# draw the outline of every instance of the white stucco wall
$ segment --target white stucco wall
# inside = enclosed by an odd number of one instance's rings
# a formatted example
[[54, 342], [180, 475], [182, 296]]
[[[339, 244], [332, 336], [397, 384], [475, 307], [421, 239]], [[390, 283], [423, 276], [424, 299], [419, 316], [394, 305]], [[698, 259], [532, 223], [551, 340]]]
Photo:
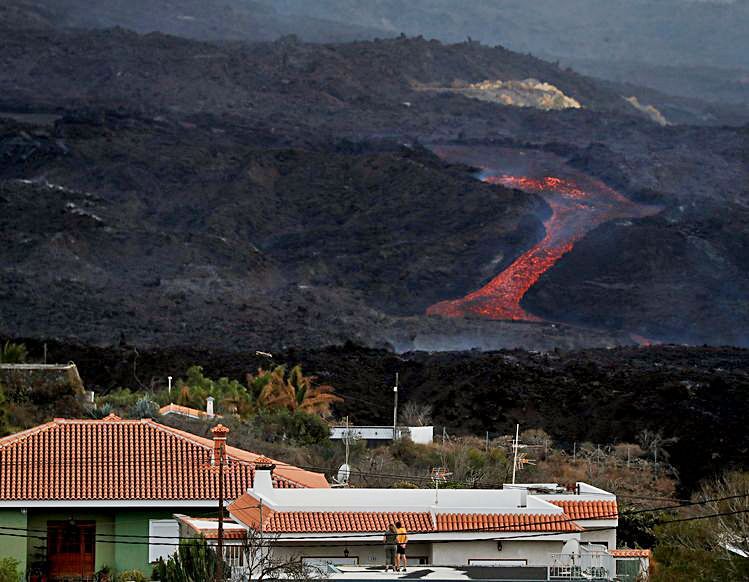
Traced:
[[580, 533], [580, 540], [581, 544], [588, 543], [604, 544], [611, 550], [616, 549], [616, 529], [604, 529], [600, 530], [588, 530]]
[[[418, 565], [417, 557], [426, 558], [427, 563], [438, 566], [455, 566], [468, 565], [469, 560], [525, 560], [528, 566], [545, 566], [551, 563], [550, 553], [561, 553], [564, 541], [528, 540], [502, 541], [502, 549], [498, 550], [497, 541], [481, 541], [453, 542], [434, 543], [424, 542], [409, 543], [407, 549], [410, 565]], [[382, 545], [337, 544], [314, 546], [275, 546], [273, 552], [277, 557], [306, 557], [311, 558], [344, 557], [344, 549], [348, 549], [348, 558], [358, 557], [358, 565], [385, 565], [385, 551]]]
[[502, 541], [502, 551], [498, 550], [496, 541], [453, 542], [432, 544], [432, 555], [433, 565], [455, 566], [467, 565], [470, 559], [497, 560], [527, 560], [527, 566], [545, 566], [551, 563], [550, 554], [562, 552], [563, 541], [519, 541]]
[[[302, 557], [311, 558], [344, 557], [344, 551], [348, 548], [348, 558], [358, 557], [358, 565], [384, 565], [386, 558], [384, 546], [380, 544], [366, 545], [357, 542], [350, 545], [290, 546], [274, 546], [274, 555], [282, 557]], [[431, 543], [408, 543], [407, 550], [407, 556], [409, 560], [409, 565], [418, 565], [418, 557], [426, 558], [427, 564], [431, 558]]]

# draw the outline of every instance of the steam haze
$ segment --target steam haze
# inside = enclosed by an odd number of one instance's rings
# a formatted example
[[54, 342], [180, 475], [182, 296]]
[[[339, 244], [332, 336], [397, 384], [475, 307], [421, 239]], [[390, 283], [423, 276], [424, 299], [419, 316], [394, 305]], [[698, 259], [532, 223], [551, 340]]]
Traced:
[[510, 49], [561, 62], [583, 72], [618, 81], [635, 82], [668, 92], [711, 100], [746, 103], [749, 90], [749, 2], [745, 0], [536, 0], [386, 0], [375, 2], [360, 0], [260, 0], [283, 14], [309, 16], [382, 31], [386, 34], [422, 35], [452, 42], [464, 41], [468, 37], [490, 45], [500, 44]]

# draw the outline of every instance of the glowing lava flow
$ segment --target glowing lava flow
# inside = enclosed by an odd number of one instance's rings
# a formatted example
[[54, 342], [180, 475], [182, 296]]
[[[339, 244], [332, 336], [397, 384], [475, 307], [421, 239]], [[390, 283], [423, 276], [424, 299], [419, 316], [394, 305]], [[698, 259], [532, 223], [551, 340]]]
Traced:
[[427, 314], [449, 317], [459, 317], [471, 315], [494, 319], [534, 321], [542, 321], [539, 317], [525, 311], [520, 305], [522, 298], [544, 273], [573, 248], [574, 244], [595, 227], [610, 220], [648, 216], [658, 212], [659, 208], [636, 204], [598, 181], [586, 178], [574, 180], [548, 176], [540, 179], [505, 175], [496, 175], [483, 178], [487, 182], [541, 194], [552, 209], [552, 215], [544, 223], [546, 233], [543, 239], [523, 254], [482, 288], [460, 299], [443, 301], [428, 308]]

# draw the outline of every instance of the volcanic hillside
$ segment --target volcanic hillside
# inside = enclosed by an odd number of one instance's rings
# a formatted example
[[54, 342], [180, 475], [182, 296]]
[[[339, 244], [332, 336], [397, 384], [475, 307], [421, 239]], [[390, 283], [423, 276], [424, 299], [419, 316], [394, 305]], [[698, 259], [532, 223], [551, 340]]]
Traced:
[[[231, 345], [326, 343], [354, 340], [441, 348], [513, 344], [548, 347], [558, 341], [614, 343], [635, 333], [656, 339], [743, 343], [749, 316], [746, 240], [748, 174], [746, 129], [658, 125], [609, 87], [534, 58], [471, 42], [455, 45], [408, 38], [334, 45], [310, 45], [290, 39], [260, 44], [211, 44], [158, 34], [140, 35], [123, 30], [59, 32], [1, 30], [4, 46], [0, 58], [0, 168], [3, 233], [1, 329], [12, 335], [70, 334], [109, 343], [121, 334], [139, 341]], [[526, 192], [480, 183], [465, 164], [452, 165], [430, 153], [448, 142], [470, 148], [510, 148], [514, 158], [544, 153], [552, 160], [543, 170], [553, 177], [574, 171], [603, 182], [626, 201], [658, 207], [658, 214], [604, 221], [584, 233], [522, 297], [522, 308], [537, 319], [523, 327], [471, 318], [452, 321], [423, 316], [428, 306], [465, 296], [489, 282], [545, 236], [544, 222], [554, 213], [546, 192]], [[581, 106], [557, 111], [506, 105], [501, 98], [474, 99], [469, 95], [482, 82], [529, 80], [550, 84]], [[584, 326], [573, 332], [559, 323]]]
[[10, 28], [73, 29], [123, 27], [143, 33], [158, 31], [190, 38], [221, 41], [227, 40], [264, 41], [274, 40], [285, 35], [296, 34], [310, 42], [349, 41], [364, 38], [371, 38], [380, 31], [366, 27], [310, 17], [286, 16], [277, 13], [273, 7], [249, 0], [132, 0], [125, 2], [114, 0], [98, 0], [94, 2], [83, 0], [5, 0], [0, 7], [0, 20]]

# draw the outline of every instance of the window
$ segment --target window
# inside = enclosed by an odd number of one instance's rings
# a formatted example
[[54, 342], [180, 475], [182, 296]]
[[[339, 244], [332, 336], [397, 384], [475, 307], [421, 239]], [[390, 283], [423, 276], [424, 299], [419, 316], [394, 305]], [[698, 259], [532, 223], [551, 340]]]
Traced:
[[240, 567], [244, 565], [244, 561], [243, 557], [244, 553], [244, 549], [243, 545], [229, 544], [224, 546], [224, 554], [226, 563], [232, 567]]
[[161, 558], [167, 559], [170, 555], [177, 551], [177, 545], [179, 542], [179, 527], [178, 522], [174, 519], [165, 519], [161, 520], [149, 520], [149, 562], [153, 562], [157, 561]]

